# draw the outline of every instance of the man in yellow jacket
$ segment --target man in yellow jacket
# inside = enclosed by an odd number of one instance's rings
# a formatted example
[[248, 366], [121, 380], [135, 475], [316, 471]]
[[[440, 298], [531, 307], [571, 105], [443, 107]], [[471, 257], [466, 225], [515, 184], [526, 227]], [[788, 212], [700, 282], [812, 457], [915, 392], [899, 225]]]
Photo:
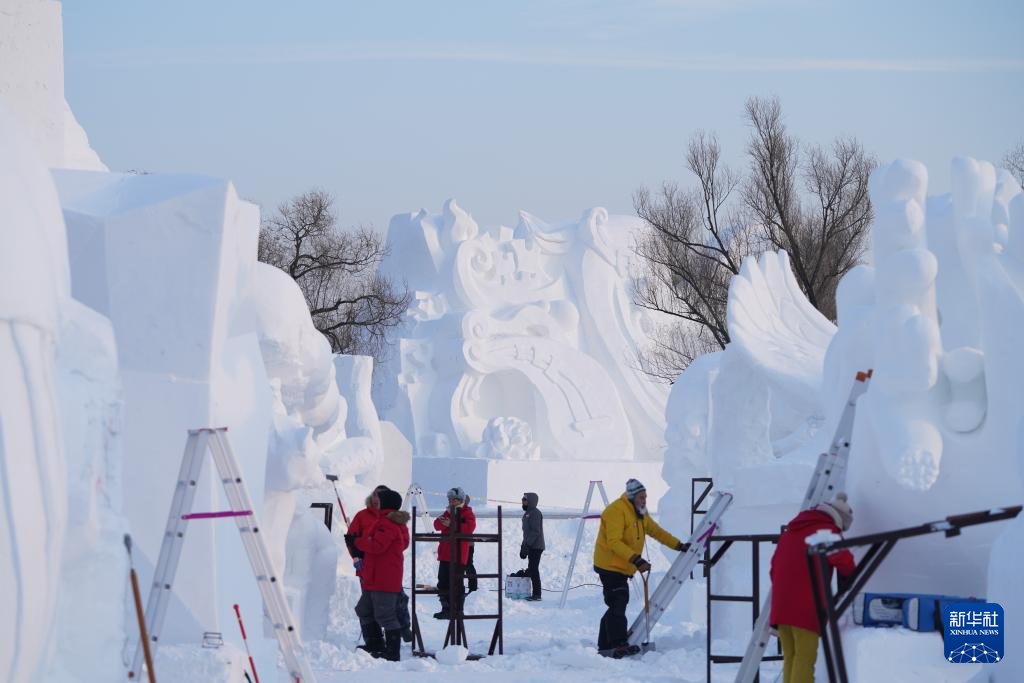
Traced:
[[624, 494], [606, 507], [601, 516], [601, 523], [594, 551], [594, 568], [601, 580], [604, 599], [607, 609], [601, 620], [597, 648], [602, 654], [616, 658], [638, 653], [639, 647], [628, 645], [626, 610], [629, 599], [628, 581], [636, 571], [647, 572], [652, 567], [642, 556], [647, 535], [668, 547], [678, 551], [686, 550], [686, 545], [658, 525], [646, 511], [646, 488], [637, 479], [629, 479]]

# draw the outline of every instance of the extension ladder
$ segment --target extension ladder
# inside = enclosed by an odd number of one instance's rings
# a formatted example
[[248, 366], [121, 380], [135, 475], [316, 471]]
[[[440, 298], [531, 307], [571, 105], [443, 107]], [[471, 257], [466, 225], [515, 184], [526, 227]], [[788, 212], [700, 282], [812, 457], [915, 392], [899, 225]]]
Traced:
[[679, 554], [649, 600], [649, 609], [643, 611], [637, 616], [628, 632], [628, 644], [635, 646], [649, 645], [650, 630], [656, 625], [682, 586], [690, 577], [690, 573], [701, 560], [710, 541], [718, 527], [718, 522], [733, 500], [732, 493], [717, 492], [712, 494], [713, 502], [701, 522], [689, 538], [687, 550]]
[[[841, 415], [829, 450], [820, 454], [817, 465], [808, 486], [800, 510], [804, 511], [829, 500], [844, 487], [857, 401], [867, 390], [872, 371], [857, 373], [847, 402]], [[736, 679], [734, 683], [752, 683], [759, 672], [759, 667], [770, 639], [770, 620], [771, 591], [769, 590], [761, 609]]]
[[[190, 430], [183, 457], [151, 589], [148, 597], [145, 618], [154, 653], [160, 637], [184, 540], [187, 522], [194, 519], [233, 518], [239, 530], [246, 553], [254, 571], [267, 615], [272, 625], [289, 674], [296, 682], [315, 683], [315, 678], [305, 657], [300, 639], [280, 581], [271, 562], [250, 497], [237, 462], [226, 436], [227, 428]], [[211, 454], [230, 507], [230, 511], [191, 513], [194, 497], [208, 448]], [[140, 643], [136, 650], [129, 678], [137, 678], [142, 668], [143, 649]]]

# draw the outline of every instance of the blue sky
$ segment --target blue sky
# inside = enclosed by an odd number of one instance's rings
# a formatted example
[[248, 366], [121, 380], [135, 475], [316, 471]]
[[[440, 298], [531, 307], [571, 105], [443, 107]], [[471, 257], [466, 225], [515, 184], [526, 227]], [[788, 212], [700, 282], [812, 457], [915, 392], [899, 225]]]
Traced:
[[224, 0], [66, 0], [64, 4], [66, 96], [104, 161], [114, 170], [191, 171], [231, 178], [243, 196], [268, 207], [315, 186], [336, 194], [341, 222], [385, 228], [392, 214], [425, 208], [434, 212], [452, 195], [482, 224], [514, 224], [518, 208], [551, 220], [573, 219], [591, 205], [631, 213], [634, 189], [671, 179], [689, 182], [682, 160], [688, 137], [700, 128], [718, 132], [728, 162], [742, 164], [747, 131], [741, 116], [744, 100], [751, 95], [779, 95], [792, 132], [809, 143], [828, 143], [835, 135], [855, 135], [882, 160], [911, 156], [929, 165], [933, 190], [946, 191], [949, 159], [958, 153], [996, 160], [1024, 136], [1024, 1], [637, 0], [630, 2], [555, 0], [516, 2], [383, 2]]

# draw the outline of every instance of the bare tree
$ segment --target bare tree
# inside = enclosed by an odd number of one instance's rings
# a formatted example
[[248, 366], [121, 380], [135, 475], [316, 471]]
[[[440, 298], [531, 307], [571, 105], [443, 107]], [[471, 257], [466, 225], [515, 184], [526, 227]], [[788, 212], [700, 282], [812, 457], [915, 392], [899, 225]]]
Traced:
[[639, 366], [655, 378], [673, 380], [697, 355], [725, 347], [729, 340], [725, 317], [729, 283], [745, 257], [765, 250], [786, 249], [797, 280], [808, 300], [830, 319], [835, 319], [835, 289], [841, 277], [860, 261], [873, 214], [868, 193], [868, 178], [876, 163], [855, 138], [838, 138], [830, 148], [810, 147], [803, 154], [799, 142], [786, 131], [778, 99], [751, 98], [746, 105], [746, 117], [751, 129], [747, 152], [749, 166], [746, 176], [735, 173], [721, 164], [721, 152], [716, 136], [699, 131], [690, 141], [686, 164], [697, 180], [696, 188], [685, 190], [667, 182], [656, 197], [643, 188], [634, 195], [634, 207], [650, 230], [636, 241], [636, 251], [643, 265], [633, 293], [636, 304], [679, 322], [666, 324], [642, 355]]
[[868, 192], [868, 178], [877, 163], [854, 138], [840, 138], [834, 141], [829, 152], [817, 146], [809, 149], [802, 167], [799, 145], [786, 131], [778, 99], [751, 98], [746, 105], [746, 115], [753, 132], [747, 149], [752, 169], [742, 197], [762, 237], [771, 248], [787, 250], [798, 283], [810, 302], [829, 319], [835, 320], [835, 290], [841, 277], [858, 263], [864, 252], [873, 212]]
[[1011, 172], [1022, 186], [1024, 186], [1024, 141], [1021, 141], [1002, 158], [1001, 162], [1001, 166]]
[[672, 381], [697, 356], [725, 346], [729, 339], [726, 321], [726, 310], [729, 282], [753, 247], [739, 217], [725, 208], [730, 198], [740, 185], [740, 177], [721, 163], [721, 149], [716, 136], [700, 132], [690, 141], [686, 166], [697, 178], [697, 188], [682, 191], [675, 183], [665, 183], [657, 196], [642, 188], [634, 194], [634, 208], [650, 229], [636, 240], [635, 250], [644, 265], [641, 277], [637, 278], [634, 288], [634, 301], [638, 306], [661, 313], [667, 321], [639, 356], [640, 368], [658, 379]]
[[258, 254], [259, 260], [282, 269], [297, 282], [305, 297], [316, 328], [325, 335], [336, 353], [373, 355], [380, 361], [386, 356], [388, 334], [398, 326], [409, 303], [410, 295], [404, 285], [400, 288], [378, 272], [379, 265], [389, 250], [381, 235], [365, 228], [346, 231], [337, 230], [332, 196], [321, 190], [314, 190], [293, 198], [280, 206], [275, 214], [266, 219], [261, 227]]

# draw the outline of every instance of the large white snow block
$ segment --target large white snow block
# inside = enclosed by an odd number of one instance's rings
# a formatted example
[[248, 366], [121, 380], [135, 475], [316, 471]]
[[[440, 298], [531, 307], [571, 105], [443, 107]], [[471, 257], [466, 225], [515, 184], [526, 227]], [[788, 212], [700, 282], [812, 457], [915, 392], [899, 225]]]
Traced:
[[[66, 218], [71, 249], [75, 295], [110, 318], [118, 345], [124, 390], [124, 508], [135, 542], [142, 583], [146, 585], [157, 557], [189, 428], [226, 426], [257, 511], [262, 509], [271, 398], [257, 337], [233, 326], [250, 283], [255, 262], [259, 220], [257, 207], [239, 200], [230, 182], [198, 176], [130, 175], [64, 171], [55, 173]], [[251, 615], [261, 612], [259, 597], [233, 524], [192, 523], [185, 543], [163, 641], [195, 643], [204, 630], [228, 631], [234, 601]], [[208, 459], [193, 504], [198, 512], [223, 509], [223, 496]]]
[[66, 476], [55, 366], [55, 345], [59, 331], [60, 311], [69, 298], [67, 250], [57, 197], [50, 177], [24, 135], [0, 103], [0, 245], [0, 427], [0, 606], [0, 678], [17, 682], [39, 680], [47, 668], [67, 512]]

